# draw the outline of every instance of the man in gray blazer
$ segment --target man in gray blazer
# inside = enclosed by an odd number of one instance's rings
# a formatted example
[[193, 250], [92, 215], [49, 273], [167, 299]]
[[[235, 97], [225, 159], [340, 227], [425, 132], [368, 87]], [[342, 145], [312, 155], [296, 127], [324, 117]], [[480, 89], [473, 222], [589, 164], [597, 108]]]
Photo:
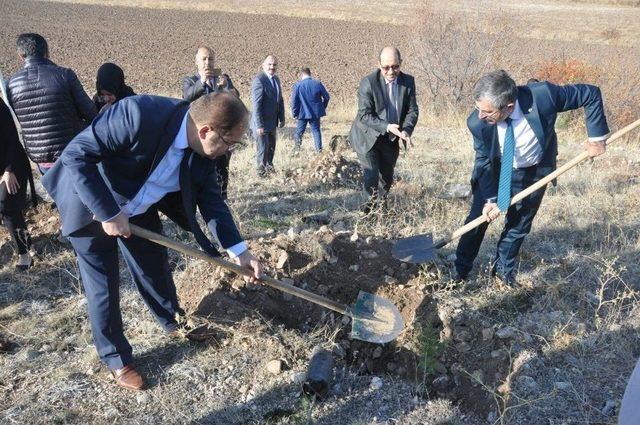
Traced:
[[352, 147], [357, 154], [363, 170], [364, 189], [370, 198], [363, 209], [365, 215], [376, 209], [380, 194], [385, 199], [393, 181], [394, 168], [399, 154], [399, 139], [406, 145], [411, 143], [411, 136], [417, 123], [419, 113], [416, 98], [414, 77], [400, 71], [402, 59], [399, 50], [394, 47], [384, 47], [379, 54], [380, 68], [362, 79], [358, 93], [358, 111], [350, 132], [349, 139]]
[[285, 123], [284, 104], [280, 79], [276, 76], [277, 64], [277, 58], [269, 54], [262, 63], [262, 71], [252, 80], [252, 109], [251, 128], [257, 143], [257, 154], [256, 159], [257, 173], [259, 177], [264, 177], [268, 174], [275, 172], [273, 161], [276, 144], [276, 127], [283, 127]]

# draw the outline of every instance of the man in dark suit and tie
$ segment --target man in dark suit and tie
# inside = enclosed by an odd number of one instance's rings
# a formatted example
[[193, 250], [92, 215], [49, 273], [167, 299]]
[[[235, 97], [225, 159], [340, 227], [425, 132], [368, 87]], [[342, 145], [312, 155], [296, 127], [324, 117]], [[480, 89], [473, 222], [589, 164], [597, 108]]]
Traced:
[[61, 215], [63, 235], [67, 235], [77, 255], [81, 277], [86, 292], [93, 337], [100, 358], [109, 367], [119, 386], [136, 390], [144, 388], [144, 381], [133, 365], [132, 349], [124, 335], [119, 304], [118, 246], [141, 296], [162, 327], [173, 337], [187, 332], [188, 339], [202, 340], [203, 335], [178, 324], [174, 316], [181, 313], [165, 247], [131, 235], [129, 222], [159, 233], [163, 230], [157, 211], [162, 212], [182, 227], [191, 231], [204, 250], [215, 256], [221, 255], [200, 228], [195, 217], [196, 205], [217, 242], [237, 264], [254, 269], [253, 281], [261, 274], [261, 266], [242, 240], [228, 208], [221, 197], [216, 176], [215, 158], [234, 148], [246, 130], [248, 111], [235, 95], [228, 93], [210, 93], [191, 104], [175, 99], [153, 96], [134, 96], [121, 100], [94, 120], [91, 125], [72, 140], [54, 166], [41, 181], [58, 206]]
[[[215, 52], [208, 47], [204, 46], [199, 48], [196, 53], [195, 60], [198, 72], [196, 75], [188, 76], [183, 79], [183, 99], [189, 102], [193, 102], [202, 96], [202, 95], [218, 91], [227, 91], [232, 93], [239, 97], [239, 93], [228, 74], [224, 73], [220, 73], [220, 70], [215, 68]], [[216, 158], [218, 175], [218, 180], [223, 199], [227, 200], [227, 195], [229, 176], [229, 166], [231, 155], [231, 151]]]
[[349, 140], [358, 157], [363, 169], [364, 189], [370, 198], [362, 211], [368, 215], [376, 206], [381, 194], [385, 199], [393, 183], [394, 168], [399, 154], [399, 138], [405, 143], [411, 143], [411, 136], [417, 123], [419, 113], [417, 104], [414, 77], [400, 71], [402, 61], [400, 53], [395, 47], [386, 47], [381, 50], [379, 57], [380, 62], [379, 69], [364, 78], [360, 84], [358, 94], [358, 112], [350, 130]]
[[310, 125], [314, 140], [315, 150], [318, 152], [322, 151], [322, 138], [320, 124], [320, 118], [326, 115], [326, 109], [330, 100], [330, 96], [323, 84], [319, 81], [311, 77], [311, 72], [309, 67], [301, 68], [300, 79], [293, 87], [291, 99], [291, 107], [293, 119], [297, 119], [297, 127], [294, 137], [296, 150], [301, 147], [301, 140], [308, 123]]
[[257, 143], [256, 167], [258, 176], [263, 177], [275, 171], [273, 164], [276, 145], [276, 127], [284, 127], [285, 121], [285, 115], [281, 84], [276, 74], [278, 62], [276, 56], [268, 55], [262, 63], [262, 71], [252, 80], [252, 111], [251, 128]]
[[[557, 151], [557, 138], [554, 126], [558, 113], [581, 108], [585, 110], [587, 131], [589, 139], [585, 147], [592, 157], [604, 153], [609, 131], [599, 88], [591, 85], [581, 84], [559, 86], [545, 81], [518, 87], [510, 76], [502, 69], [487, 74], [478, 81], [473, 91], [476, 110], [468, 117], [467, 124], [472, 135], [476, 156], [471, 181], [473, 192], [472, 208], [465, 222], [469, 222], [484, 214], [489, 222], [495, 220], [501, 213], [505, 213], [505, 226], [499, 239], [492, 274], [506, 284], [515, 285], [516, 258], [525, 237], [530, 232], [531, 226], [545, 192], [544, 187], [513, 206], [509, 206], [511, 197], [555, 170]], [[487, 227], [487, 222], [461, 237], [457, 248], [455, 264], [457, 274], [456, 280], [465, 280], [471, 270]]]

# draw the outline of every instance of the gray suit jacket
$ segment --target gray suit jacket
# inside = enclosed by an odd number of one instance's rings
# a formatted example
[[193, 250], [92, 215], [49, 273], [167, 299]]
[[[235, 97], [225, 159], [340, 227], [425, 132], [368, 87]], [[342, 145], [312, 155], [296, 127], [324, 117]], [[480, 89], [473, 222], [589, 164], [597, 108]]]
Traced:
[[[385, 83], [380, 69], [363, 78], [360, 84], [358, 94], [358, 113], [352, 124], [349, 139], [352, 147], [357, 153], [365, 154], [372, 148], [379, 136], [384, 135], [388, 124], [386, 120], [386, 94], [383, 88]], [[415, 81], [411, 75], [402, 73], [397, 77], [398, 115], [400, 129], [411, 135], [417, 123], [419, 113], [416, 98]]]
[[273, 132], [278, 125], [284, 125], [285, 121], [285, 114], [284, 103], [282, 95], [282, 87], [279, 79], [276, 75], [273, 78], [279, 88], [277, 94], [271, 82], [265, 73], [261, 71], [252, 81], [252, 110], [251, 127], [255, 135], [257, 128], [262, 128], [267, 132]]

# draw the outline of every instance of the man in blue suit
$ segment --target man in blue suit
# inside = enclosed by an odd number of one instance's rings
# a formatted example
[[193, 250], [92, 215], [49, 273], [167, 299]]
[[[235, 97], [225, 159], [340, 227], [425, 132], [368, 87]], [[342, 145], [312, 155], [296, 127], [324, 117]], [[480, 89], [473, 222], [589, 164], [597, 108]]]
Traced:
[[262, 71], [252, 80], [252, 112], [251, 127], [256, 141], [257, 149], [256, 164], [258, 177], [263, 177], [275, 171], [273, 164], [276, 145], [276, 127], [284, 127], [285, 122], [284, 105], [281, 83], [276, 74], [278, 62], [276, 56], [268, 55], [262, 63]]
[[311, 127], [314, 141], [315, 149], [319, 153], [322, 149], [322, 139], [320, 125], [320, 118], [326, 115], [326, 111], [330, 98], [329, 94], [323, 84], [319, 81], [311, 77], [311, 73], [310, 68], [306, 67], [301, 69], [300, 79], [293, 87], [291, 99], [291, 107], [293, 119], [297, 119], [297, 127], [294, 137], [296, 150], [301, 147], [301, 140], [308, 123]]
[[152, 96], [133, 96], [120, 101], [98, 117], [65, 148], [60, 158], [41, 181], [58, 206], [62, 221], [62, 231], [69, 239], [77, 255], [81, 277], [86, 293], [94, 343], [101, 359], [110, 369], [118, 385], [130, 389], [139, 390], [144, 388], [144, 381], [133, 365], [132, 349], [124, 335], [119, 304], [119, 288], [118, 246], [141, 296], [162, 327], [172, 336], [186, 335], [188, 339], [203, 340], [204, 334], [177, 324], [176, 314], [182, 314], [169, 267], [166, 249], [152, 242], [131, 235], [129, 222], [159, 233], [163, 230], [157, 211], [162, 212], [183, 228], [192, 231], [198, 243], [211, 255], [220, 256], [217, 250], [199, 227], [195, 217], [196, 205], [217, 242], [236, 263], [254, 270], [253, 281], [260, 276], [261, 266], [247, 248], [220, 193], [214, 159], [235, 147], [246, 130], [248, 112], [240, 100], [231, 93], [219, 92], [204, 95], [190, 105], [181, 100]]
[[[589, 139], [585, 147], [592, 157], [604, 153], [609, 131], [599, 88], [591, 85], [581, 84], [560, 86], [545, 82], [534, 83], [518, 87], [510, 76], [502, 69], [487, 74], [478, 81], [473, 91], [476, 110], [468, 117], [467, 124], [473, 138], [475, 153], [475, 161], [471, 181], [473, 192], [472, 206], [466, 224], [483, 214], [491, 222], [505, 212], [505, 226], [499, 239], [492, 274], [509, 286], [515, 283], [516, 258], [525, 237], [530, 232], [531, 226], [545, 192], [544, 187], [513, 206], [509, 207], [511, 197], [550, 173], [556, 168], [557, 138], [554, 127], [558, 113], [581, 108], [585, 110], [587, 131]], [[465, 280], [471, 270], [487, 227], [486, 223], [461, 237], [457, 248], [455, 264], [458, 281]]]

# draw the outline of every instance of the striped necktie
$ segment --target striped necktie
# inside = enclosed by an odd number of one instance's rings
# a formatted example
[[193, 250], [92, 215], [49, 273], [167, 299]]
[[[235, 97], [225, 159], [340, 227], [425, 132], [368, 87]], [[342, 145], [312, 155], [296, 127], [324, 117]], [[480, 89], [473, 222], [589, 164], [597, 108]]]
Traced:
[[498, 189], [497, 205], [500, 211], [503, 212], [509, 208], [511, 196], [511, 178], [512, 174], [515, 145], [515, 137], [511, 118], [506, 118], [507, 127], [504, 140]]

